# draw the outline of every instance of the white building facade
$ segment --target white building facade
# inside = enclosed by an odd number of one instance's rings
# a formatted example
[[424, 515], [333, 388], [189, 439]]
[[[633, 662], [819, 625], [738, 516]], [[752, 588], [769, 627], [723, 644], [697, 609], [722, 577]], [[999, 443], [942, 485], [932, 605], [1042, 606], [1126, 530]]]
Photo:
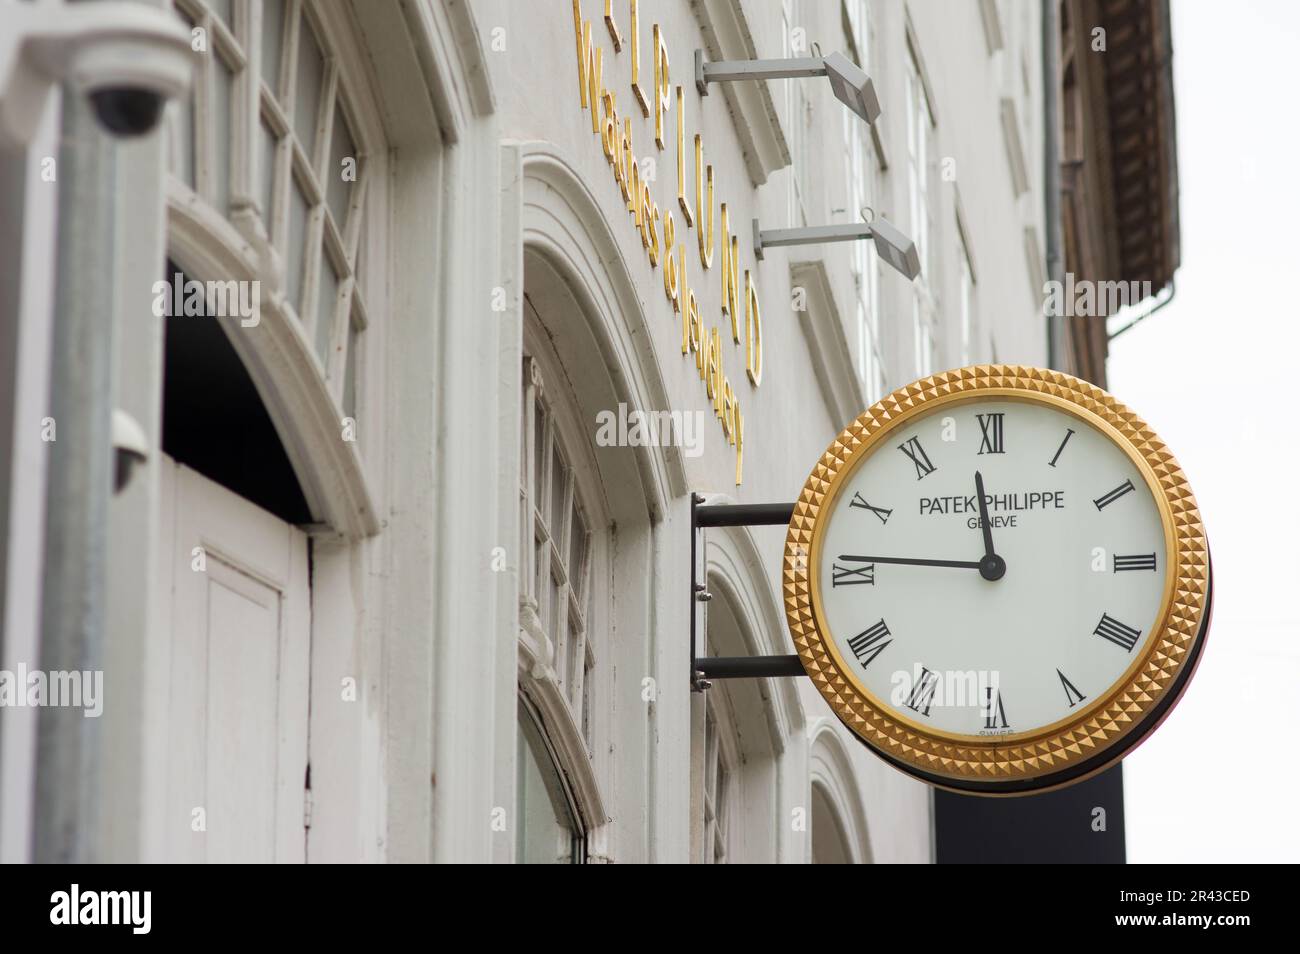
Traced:
[[[112, 405], [140, 423], [151, 453], [111, 502], [103, 574], [102, 702], [84, 856], [107, 860], [263, 861], [930, 862], [933, 853], [930, 790], [872, 757], [804, 679], [716, 680], [706, 692], [690, 691], [690, 613], [697, 607], [702, 652], [730, 657], [792, 653], [779, 586], [782, 527], [704, 530], [696, 568], [713, 599], [691, 602], [691, 494], [713, 503], [793, 501], [817, 458], [845, 424], [890, 390], [939, 369], [992, 361], [1045, 365], [1039, 4], [1004, 0], [418, 0], [174, 0], [196, 41], [193, 95], [152, 136], [115, 146]], [[50, 115], [28, 156], [1, 669], [39, 668], [47, 400], [57, 201], [39, 186], [40, 156], [59, 155], [59, 121]], [[0, 707], [0, 859], [39, 859], [40, 711]], [[884, 113], [871, 127], [843, 107], [822, 78], [695, 86], [694, 51], [711, 60], [845, 53], [871, 75]], [[915, 239], [923, 274], [909, 283], [863, 242], [754, 250], [752, 228], [853, 223], [862, 215], [884, 217]], [[207, 285], [196, 313], [155, 315], [161, 279], [168, 312], [184, 312], [185, 281], [256, 287], [257, 321], [216, 307]]]

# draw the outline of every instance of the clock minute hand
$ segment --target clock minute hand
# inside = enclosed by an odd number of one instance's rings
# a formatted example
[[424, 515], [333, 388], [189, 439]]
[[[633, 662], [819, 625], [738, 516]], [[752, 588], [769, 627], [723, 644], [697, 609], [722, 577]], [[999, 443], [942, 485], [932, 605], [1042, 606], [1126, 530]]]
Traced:
[[982, 561], [935, 560], [929, 559], [892, 557], [868, 556], [841, 554], [838, 559], [853, 562], [894, 564], [926, 566], [949, 567], [975, 569], [981, 569]]
[[985, 551], [985, 557], [977, 563], [981, 576], [988, 581], [996, 581], [1006, 574], [1006, 564], [1004, 559], [995, 553], [992, 538], [991, 528], [981, 472], [975, 471], [975, 478], [979, 513]]

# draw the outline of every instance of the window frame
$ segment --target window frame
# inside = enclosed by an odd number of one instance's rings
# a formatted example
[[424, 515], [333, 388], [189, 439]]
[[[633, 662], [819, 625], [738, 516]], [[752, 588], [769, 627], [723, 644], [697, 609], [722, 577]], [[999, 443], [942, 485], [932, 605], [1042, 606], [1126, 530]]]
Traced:
[[[884, 396], [886, 376], [880, 328], [880, 276], [877, 256], [867, 242], [850, 243], [850, 270], [854, 284], [854, 335], [856, 343], [855, 364], [868, 404]], [[869, 207], [879, 194], [880, 173], [879, 159], [869, 127], [849, 110], [840, 110], [845, 158], [845, 179], [848, 190], [847, 214], [856, 222], [864, 208]], [[866, 0], [844, 0], [844, 25], [863, 70], [869, 72], [871, 61], [870, 7]]]
[[928, 376], [934, 371], [938, 316], [937, 285], [930, 280], [935, 273], [936, 243], [936, 195], [933, 172], [935, 147], [933, 106], [916, 52], [909, 43], [906, 71], [906, 154], [909, 219], [921, 266], [921, 274], [912, 284], [913, 364], [917, 378]]
[[738, 804], [742, 781], [739, 771], [740, 763], [734, 716], [725, 690], [720, 687], [705, 693], [705, 713], [701, 802], [702, 816], [701, 821], [700, 862], [706, 864], [728, 864], [734, 854], [733, 845], [734, 822], [739, 812]]
[[[520, 691], [536, 709], [559, 770], [571, 786], [589, 844], [603, 845], [601, 833], [608, 820], [601, 788], [614, 766], [610, 752], [613, 674], [604, 663], [617, 651], [610, 643], [613, 617], [612, 575], [613, 529], [604, 504], [596, 458], [572, 385], [532, 303], [525, 292], [525, 316], [519, 398], [520, 404], [518, 499], [518, 643]], [[538, 578], [550, 589], [553, 556], [562, 553], [569, 560], [573, 529], [572, 506], [576, 499], [585, 521], [586, 549], [584, 566], [579, 571], [587, 591], [577, 640], [554, 639], [546, 592], [539, 601]], [[544, 469], [554, 467], [553, 437], [558, 436], [566, 474], [564, 530], [553, 548], [548, 525], [540, 535], [534, 501], [551, 508], [553, 491], [546, 477], [537, 485], [538, 392], [550, 415], [541, 428]], [[570, 622], [572, 591], [560, 587], [566, 611], [559, 619]], [[562, 662], [576, 663], [566, 679]]]
[[[264, 51], [260, 0], [232, 0], [229, 23], [205, 0], [172, 0], [172, 7], [186, 23], [205, 32], [207, 49], [198, 53], [191, 98], [170, 108], [168, 177], [187, 203], [204, 203], [211, 213], [230, 223], [249, 243], [270, 253], [259, 257], [258, 278], [265, 286], [287, 294], [278, 305], [292, 315], [333, 402], [349, 419], [358, 417], [357, 396], [363, 394], [365, 332], [369, 324], [368, 295], [362, 293], [379, 279], [361, 271], [379, 256], [364, 254], [364, 226], [369, 208], [383, 200], [367, 195], [375, 189], [371, 157], [382, 147], [359, 119], [366, 78], [352, 76], [333, 30], [327, 28], [323, 15], [305, 0], [284, 0], [279, 73], [274, 90], [267, 84], [261, 66]], [[321, 53], [322, 70], [313, 143], [302, 143], [293, 112], [299, 108], [297, 62], [304, 36], [308, 36]], [[328, 187], [336, 118], [342, 116], [354, 154], [356, 178], [349, 183], [344, 223], [335, 221]], [[298, 271], [290, 276], [290, 201], [295, 190], [307, 201]], [[220, 141], [221, 118], [216, 115], [218, 70], [231, 70], [229, 132], [224, 146]], [[332, 268], [335, 276], [333, 306], [319, 307], [324, 268]], [[272, 170], [263, 169], [265, 131], [273, 135]], [[228, 173], [224, 185], [214, 181], [217, 171]], [[299, 294], [291, 301], [286, 292], [297, 284]], [[270, 208], [263, 208], [269, 176]], [[218, 149], [229, 150], [223, 161], [218, 159]], [[182, 141], [192, 129], [192, 142]]]

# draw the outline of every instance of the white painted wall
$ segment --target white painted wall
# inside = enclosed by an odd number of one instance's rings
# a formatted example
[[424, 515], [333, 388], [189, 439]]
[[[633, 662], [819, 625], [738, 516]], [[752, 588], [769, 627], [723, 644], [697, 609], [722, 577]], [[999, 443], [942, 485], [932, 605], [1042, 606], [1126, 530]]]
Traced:
[[[493, 828], [494, 810], [513, 819], [518, 619], [518, 427], [525, 254], [543, 252], [562, 264], [579, 306], [548, 315], [593, 436], [595, 411], [619, 399], [650, 409], [705, 410], [708, 402], [692, 359], [680, 353], [680, 326], [645, 255], [579, 99], [572, 8], [565, 2], [427, 0], [414, 6], [355, 1], [356, 49], [368, 72], [387, 144], [382, 309], [373, 304], [363, 401], [364, 467], [381, 530], [367, 539], [318, 534], [314, 557], [311, 757], [314, 805], [308, 860], [509, 861], [514, 833]], [[592, 842], [593, 853], [611, 861], [685, 861], [692, 857], [691, 748], [699, 743], [703, 719], [687, 688], [689, 490], [750, 502], [793, 501], [817, 457], [846, 422], [825, 398], [801, 315], [791, 309], [791, 261], [822, 260], [831, 290], [825, 321], [840, 321], [850, 341], [853, 292], [845, 247], [773, 249], [758, 263], [750, 247], [750, 220], [785, 226], [790, 170], [771, 161], [784, 133], [761, 128], [763, 103], [751, 90], [735, 112], [720, 87], [700, 98], [689, 75], [696, 47], [751, 43], [758, 56], [781, 56], [781, 4], [772, 0], [668, 0], [640, 5], [641, 83], [653, 85], [652, 23], [663, 28], [673, 83], [684, 85], [688, 136], [699, 131], [746, 268], [753, 270], [761, 293], [765, 358], [760, 388], [745, 380], [744, 355], [720, 320], [720, 248], [711, 270], [701, 268], [693, 230], [679, 232], [706, 329], [720, 327], [724, 365], [744, 416], [745, 483], [734, 485], [735, 456], [710, 413], [699, 458], [660, 449], [605, 449], [597, 467], [618, 526], [604, 719], [608, 749], [592, 763], [609, 819]], [[889, 163], [875, 205], [907, 231], [903, 94], [909, 21], [933, 92], [935, 154], [956, 159], [956, 181], [935, 179], [939, 368], [955, 361], [958, 196], [977, 272], [980, 359], [1042, 363], [1046, 346], [1024, 243], [1027, 227], [1042, 235], [1036, 6], [1000, 4], [1002, 48], [991, 54], [977, 4], [883, 0], [872, 6], [874, 78], [884, 111], [879, 131]], [[746, 732], [761, 734], [767, 762], [755, 768], [738, 854], [751, 860], [807, 861], [811, 840], [791, 822], [796, 809], [811, 809], [812, 733], [834, 733], [861, 806], [871, 858], [879, 862], [927, 862], [932, 856], [928, 789], [879, 762], [840, 725], [806, 679], [736, 689], [764, 701]], [[780, 599], [781, 527], [709, 535], [710, 568], [743, 598], [738, 625], [756, 652], [790, 652]], [[810, 221], [844, 221], [841, 109], [823, 81], [811, 81]], [[599, 0], [580, 0], [641, 157], [658, 161], [652, 193], [662, 209], [676, 205], [675, 143], [661, 153], [630, 95], [630, 53], [614, 54]], [[156, 724], [146, 723], [139, 788], [116, 783], [103, 817], [135, 812], [139, 845], [111, 843], [115, 859], [151, 855], [160, 758]], [[880, 294], [889, 388], [913, 379], [909, 286], [887, 274]], [[804, 0], [797, 20], [826, 53], [845, 46], [839, 0]], [[1004, 97], [1022, 116], [1029, 189], [1016, 198], [1000, 122]], [[324, 704], [343, 669], [360, 677], [361, 701], [350, 709]], [[155, 673], [110, 672], [109, 692], [162, 691]], [[625, 38], [631, 29], [626, 0], [613, 5]], [[840, 394], [864, 393], [842, 375], [828, 384]], [[157, 647], [168, 635], [155, 617], [146, 640]], [[511, 553], [505, 573], [491, 568], [497, 546]], [[653, 706], [639, 692], [647, 676], [659, 686]], [[494, 289], [505, 290], [506, 312], [491, 310]], [[119, 621], [140, 615], [119, 606]]]

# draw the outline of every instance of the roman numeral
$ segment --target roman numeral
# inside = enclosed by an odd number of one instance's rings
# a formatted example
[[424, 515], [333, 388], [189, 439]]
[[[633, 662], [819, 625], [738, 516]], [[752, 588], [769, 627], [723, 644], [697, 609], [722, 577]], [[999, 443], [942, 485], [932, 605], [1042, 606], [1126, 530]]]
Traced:
[[1136, 570], [1156, 570], [1156, 553], [1137, 555], [1113, 555], [1113, 572]]
[[869, 564], [858, 567], [845, 567], [838, 564], [832, 564], [833, 586], [864, 583], [874, 585], [874, 564]]
[[891, 643], [892, 639], [885, 638], [892, 635], [882, 617], [879, 622], [848, 641], [851, 649], [864, 669], [871, 662]]
[[[986, 701], [984, 711], [986, 729], [1009, 728], [1001, 696], [999, 691], [995, 693], [992, 687], [986, 687]], [[1001, 725], [997, 724], [1000, 719]]]
[[1069, 681], [1059, 669], [1056, 669], [1058, 677], [1066, 694], [1069, 707], [1073, 708], [1078, 702], [1082, 702], [1086, 697]]
[[1093, 633], [1102, 637], [1122, 647], [1127, 651], [1131, 652], [1141, 634], [1140, 631], [1118, 621], [1104, 613]]
[[1005, 452], [1003, 440], [1005, 414], [1001, 412], [986, 414], [977, 414], [981, 430], [981, 444], [978, 454], [993, 453], [1000, 454]]
[[1093, 501], [1099, 511], [1103, 509], [1107, 506], [1135, 489], [1130, 479], [1126, 480], [1123, 484], [1099, 498], [1094, 499]]
[[1049, 466], [1055, 467], [1056, 463], [1069, 440], [1071, 436], [1075, 433], [1073, 429], [1067, 428], [1067, 432], [1065, 437], [1059, 446], [1055, 454], [1049, 463]]
[[937, 468], [933, 465], [916, 437], [912, 437], [903, 444], [898, 446], [912, 462], [915, 466], [918, 480], [922, 479]]
[[882, 524], [887, 523], [888, 517], [892, 514], [892, 510], [876, 507], [867, 502], [860, 493], [855, 493], [853, 498], [850, 502], [850, 506], [868, 510], [872, 512], [881, 520]]
[[938, 674], [930, 671], [923, 666], [921, 673], [913, 687], [904, 705], [924, 716], [929, 716], [939, 678]]

